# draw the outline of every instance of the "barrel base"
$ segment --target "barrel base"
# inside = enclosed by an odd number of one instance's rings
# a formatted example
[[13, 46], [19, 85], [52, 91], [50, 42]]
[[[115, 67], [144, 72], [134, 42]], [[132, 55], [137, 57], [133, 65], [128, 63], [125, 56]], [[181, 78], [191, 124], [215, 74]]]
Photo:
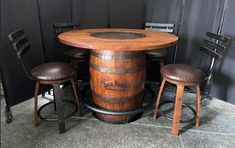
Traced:
[[[101, 121], [103, 121], [107, 123], [118, 124], [124, 124], [132, 122], [136, 120], [137, 120], [143, 116], [149, 115], [149, 112], [151, 112], [153, 108], [153, 105], [155, 101], [155, 94], [153, 90], [147, 85], [144, 91], [143, 101], [142, 105], [135, 109], [136, 110], [122, 111], [117, 111], [109, 110], [101, 108], [94, 103], [93, 100], [91, 91], [90, 86], [89, 84], [86, 84], [82, 90], [81, 93], [81, 98], [84, 105], [93, 112], [93, 115]], [[120, 121], [115, 121], [102, 117], [98, 116], [100, 115], [108, 115], [113, 117], [124, 116], [129, 117], [128, 119]]]
[[[114, 120], [117, 119], [118, 116], [114, 116], [102, 114], [100, 113], [93, 113], [95, 117], [101, 121], [106, 122], [104, 123], [119, 124], [125, 124], [135, 121], [141, 117], [142, 115], [142, 113], [135, 115], [122, 116], [124, 117], [124, 119], [123, 117], [121, 121], [120, 118], [118, 120]], [[106, 117], [108, 116], [109, 118]]]

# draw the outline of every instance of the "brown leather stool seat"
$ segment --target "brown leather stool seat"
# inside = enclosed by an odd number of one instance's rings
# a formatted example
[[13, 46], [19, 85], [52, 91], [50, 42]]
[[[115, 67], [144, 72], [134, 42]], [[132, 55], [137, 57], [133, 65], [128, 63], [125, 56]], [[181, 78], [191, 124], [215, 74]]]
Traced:
[[147, 56], [155, 59], [162, 59], [163, 58], [164, 59], [168, 54], [168, 50], [164, 48], [162, 49], [160, 49], [148, 51], [146, 53]]
[[40, 80], [48, 81], [55, 80], [60, 80], [65, 79], [74, 75], [75, 75], [75, 72], [71, 65], [67, 64], [68, 63], [56, 62], [51, 62], [53, 63], [48, 63], [40, 65], [32, 69], [31, 73], [33, 78]]
[[79, 49], [74, 48], [72, 49], [67, 52], [67, 56], [71, 58], [82, 58], [89, 57], [89, 51], [86, 49], [79, 48]]
[[163, 66], [161, 70], [161, 74], [166, 78], [174, 81], [186, 83], [199, 83], [205, 75], [200, 69], [184, 64], [168, 64], [170, 65]]

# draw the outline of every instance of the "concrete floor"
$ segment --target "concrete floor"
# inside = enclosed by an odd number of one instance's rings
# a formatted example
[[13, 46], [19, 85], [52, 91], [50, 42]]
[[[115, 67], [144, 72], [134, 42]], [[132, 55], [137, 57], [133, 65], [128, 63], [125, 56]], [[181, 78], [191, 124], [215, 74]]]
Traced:
[[[135, 148], [168, 147], [180, 147], [184, 148], [207, 147], [221, 147], [232, 148], [235, 144], [235, 106], [219, 100], [215, 99], [210, 100], [206, 106], [202, 106], [201, 119], [201, 125], [198, 129], [191, 123], [181, 124], [181, 134], [177, 137], [171, 136], [171, 122], [162, 117], [158, 117], [155, 121], [150, 118], [150, 116], [143, 117], [137, 121], [127, 124], [117, 125], [105, 123], [98, 120], [92, 116], [91, 112], [84, 108], [81, 111], [81, 117], [78, 113], [66, 120], [66, 133], [62, 134], [58, 134], [58, 124], [55, 122], [46, 122], [40, 120], [39, 127], [35, 128], [33, 118], [33, 99], [27, 101], [13, 107], [12, 106], [13, 122], [9, 124], [5, 123], [4, 108], [5, 104], [4, 99], [1, 99], [1, 148], [10, 147], [20, 147], [24, 148], [43, 147], [58, 148], [58, 147], [105, 148]], [[184, 96], [184, 101], [191, 105], [195, 103], [195, 94], [187, 93]], [[65, 98], [72, 98], [71, 96], [70, 87], [63, 89]], [[163, 97], [175, 96], [171, 89], [166, 91]], [[45, 114], [49, 114], [53, 111], [52, 107], [45, 110]], [[48, 101], [40, 97], [40, 105]]]

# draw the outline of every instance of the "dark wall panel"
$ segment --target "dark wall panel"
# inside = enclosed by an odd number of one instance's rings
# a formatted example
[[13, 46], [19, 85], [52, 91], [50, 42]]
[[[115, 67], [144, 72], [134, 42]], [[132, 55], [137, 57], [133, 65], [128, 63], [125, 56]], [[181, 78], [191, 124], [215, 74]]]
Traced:
[[[0, 78], [1, 80], [2, 66], [2, 54], [3, 56], [2, 50], [2, 46], [0, 45]], [[2, 12], [2, 6], [1, 8], [2, 4], [1, 3], [2, 3], [0, 0], [0, 35], [3, 33], [1, 33], [2, 31], [2, 18], [1, 20], [2, 16], [2, 14], [1, 16]], [[3, 44], [2, 43], [2, 38], [0, 37], [0, 44]]]
[[136, 28], [140, 28], [142, 27], [143, 17], [144, 0], [123, 0], [119, 1], [115, 0], [72, 0], [72, 13], [72, 18], [73, 22], [75, 22], [80, 23], [82, 28], [102, 28], [111, 27], [115, 28], [119, 27]]
[[223, 6], [223, 1], [219, 0], [186, 0], [185, 3], [183, 14], [182, 26], [180, 32], [180, 36], [178, 52], [176, 61], [179, 63], [196, 64], [198, 61], [201, 54], [200, 50], [199, 52], [199, 47], [202, 40], [204, 36], [207, 31], [216, 33], [218, 29], [221, 16], [221, 14]]
[[80, 16], [82, 12], [80, 8], [82, 6], [80, 6], [82, 2], [82, 0], [71, 0], [71, 16], [72, 22], [80, 24], [81, 23], [80, 18]]
[[225, 57], [224, 62], [223, 60], [215, 75], [214, 87], [212, 87], [212, 95], [218, 98], [220, 98], [224, 100], [225, 101], [235, 104], [235, 78], [235, 28], [234, 30], [235, 24], [235, 19], [234, 15], [235, 1], [233, 0], [229, 0], [227, 11], [223, 28], [223, 30], [222, 34], [231, 38], [232, 40], [232, 42]]
[[65, 51], [65, 47], [61, 45], [58, 41], [55, 33], [53, 27], [53, 23], [56, 23], [71, 22], [72, 17], [71, 13], [70, 4], [70, 0], [43, 0], [38, 0], [39, 8], [39, 13], [41, 22], [42, 32], [44, 42], [45, 46], [45, 52], [47, 61], [64, 61], [66, 60]]
[[149, 22], [164, 23], [171, 23], [175, 24], [176, 27], [174, 28], [176, 29], [175, 32], [177, 32], [179, 20], [180, 18], [182, 8], [183, 0], [148, 0], [147, 18], [148, 23]]
[[107, 6], [106, 0], [78, 0], [78, 2], [74, 1], [75, 6], [77, 6], [77, 11], [75, 9], [74, 12], [79, 12], [77, 13], [79, 14], [73, 14], [76, 22], [76, 19], [79, 19], [82, 28], [103, 28], [107, 26]]
[[39, 27], [39, 23], [38, 19], [36, 1], [34, 0], [23, 0], [19, 1], [15, 0], [2, 0], [1, 3], [1, 50], [3, 66], [2, 68], [3, 72], [3, 77], [4, 77], [3, 81], [5, 89], [5, 93], [8, 105], [12, 106], [13, 105], [23, 101], [33, 96], [34, 86], [34, 82], [27, 78], [20, 64], [17, 59], [16, 54], [13, 50], [15, 50], [11, 46], [8, 40], [7, 35], [11, 32], [19, 28], [24, 28], [32, 47], [30, 53], [33, 63], [33, 65], [37, 65], [44, 62], [43, 59], [43, 55], [41, 43], [41, 39]]
[[142, 28], [143, 18], [144, 0], [109, 0], [109, 4], [110, 20], [110, 27], [113, 28]]
[[[182, 10], [183, 0], [148, 0], [147, 15], [147, 22], [160, 23], [171, 23], [175, 25], [174, 30], [174, 34], [177, 34], [178, 32], [179, 25], [178, 25], [181, 18], [181, 14]], [[168, 63], [173, 63], [175, 50], [175, 47], [171, 47], [168, 49], [169, 53], [167, 57], [165, 62]]]

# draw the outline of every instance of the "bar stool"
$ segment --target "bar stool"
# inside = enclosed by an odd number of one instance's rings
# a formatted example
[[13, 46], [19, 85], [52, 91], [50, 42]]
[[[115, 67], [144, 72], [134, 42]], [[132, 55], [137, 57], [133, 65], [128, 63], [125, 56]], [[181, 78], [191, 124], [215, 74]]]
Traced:
[[8, 35], [9, 40], [11, 41], [14, 49], [15, 49], [17, 57], [23, 68], [27, 76], [31, 79], [32, 79], [36, 81], [35, 91], [34, 108], [34, 124], [36, 128], [38, 125], [38, 98], [39, 88], [40, 84], [48, 84], [53, 86], [54, 90], [54, 101], [56, 106], [56, 110], [58, 118], [59, 126], [59, 133], [64, 133], [65, 131], [65, 117], [63, 109], [62, 101], [61, 97], [60, 84], [69, 81], [71, 82], [74, 94], [76, 99], [77, 105], [79, 108], [79, 101], [77, 91], [76, 73], [72, 66], [66, 63], [58, 62], [45, 63], [37, 66], [31, 70], [31, 73], [29, 73], [28, 68], [29, 67], [25, 65], [31, 65], [31, 62], [26, 64], [24, 62], [26, 58], [30, 60], [29, 57], [30, 57], [28, 52], [31, 48], [29, 43], [27, 39], [24, 34], [24, 29], [20, 29], [13, 32]]
[[[90, 57], [89, 55], [90, 53], [88, 49], [80, 48], [73, 48], [68, 50], [67, 49], [66, 53], [65, 53], [70, 60], [71, 65], [75, 68], [76, 72], [77, 72], [78, 63], [89, 61], [89, 57]], [[78, 29], [79, 29], [79, 24], [73, 23], [54, 23], [53, 25], [55, 32], [56, 36], [57, 35], [64, 32], [73, 30]], [[90, 73], [88, 72], [87, 72], [88, 74]], [[88, 71], [88, 66], [87, 69]]]
[[[164, 61], [169, 52], [168, 51], [166, 48], [161, 48], [163, 49], [160, 49], [148, 51], [146, 53], [147, 58], [152, 61], [159, 61], [160, 65], [160, 69], [164, 64]], [[174, 24], [168, 23], [151, 23], [147, 22], [145, 25], [145, 30], [159, 31], [160, 32], [173, 33], [174, 31]]]
[[162, 94], [165, 83], [168, 82], [172, 84], [175, 84], [177, 88], [175, 100], [174, 112], [173, 119], [173, 125], [171, 133], [176, 136], [178, 136], [181, 113], [182, 102], [183, 98], [184, 88], [187, 86], [195, 86], [196, 88], [197, 105], [196, 106], [196, 127], [199, 127], [200, 123], [200, 105], [201, 101], [200, 90], [200, 83], [207, 80], [212, 76], [214, 72], [214, 68], [208, 70], [207, 74], [200, 69], [199, 68], [206, 54], [211, 58], [215, 60], [222, 60], [226, 52], [226, 50], [230, 42], [230, 38], [229, 38], [212, 33], [208, 32], [206, 33], [206, 37], [203, 42], [203, 43], [200, 48], [200, 49], [203, 53], [197, 67], [189, 66], [191, 65], [181, 64], [170, 64], [162, 67], [161, 69], [161, 73], [163, 78], [158, 95], [157, 95], [155, 107], [153, 111], [154, 113], [153, 118], [156, 119], [157, 111], [158, 107], [160, 103], [161, 94]]

